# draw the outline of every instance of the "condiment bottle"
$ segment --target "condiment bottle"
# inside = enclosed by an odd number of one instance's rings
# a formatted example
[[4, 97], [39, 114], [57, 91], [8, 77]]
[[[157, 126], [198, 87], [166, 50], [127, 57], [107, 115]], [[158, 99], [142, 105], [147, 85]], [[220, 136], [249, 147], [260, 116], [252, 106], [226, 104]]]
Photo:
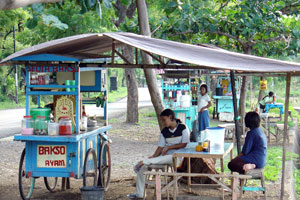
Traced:
[[72, 133], [72, 124], [70, 118], [68, 116], [64, 116], [60, 118], [59, 123], [59, 134], [62, 135], [71, 135]]
[[34, 119], [33, 121], [32, 116], [24, 116], [22, 120], [22, 125], [21, 134], [24, 135], [33, 135], [34, 129]]

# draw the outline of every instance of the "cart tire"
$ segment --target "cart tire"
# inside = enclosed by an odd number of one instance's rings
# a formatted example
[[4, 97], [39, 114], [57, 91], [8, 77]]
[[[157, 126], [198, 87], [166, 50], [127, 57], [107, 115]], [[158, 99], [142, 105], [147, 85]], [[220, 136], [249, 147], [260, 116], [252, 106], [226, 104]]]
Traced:
[[20, 195], [23, 200], [29, 200], [32, 195], [34, 187], [35, 181], [36, 180], [32, 177], [27, 178], [25, 172], [25, 147], [22, 153], [19, 165], [19, 170], [18, 179], [19, 189]]
[[100, 157], [99, 156], [100, 161], [99, 168], [99, 174], [98, 185], [101, 186], [107, 191], [109, 186], [111, 173], [111, 160], [109, 144], [108, 142], [104, 142], [101, 146]]
[[54, 192], [55, 188], [56, 187], [58, 178], [56, 177], [44, 177], [44, 182], [46, 187], [50, 192]]
[[83, 185], [84, 187], [89, 186], [96, 186], [97, 184], [97, 159], [96, 154], [94, 150], [95, 149], [90, 148], [87, 152], [85, 157], [83, 169]]
[[198, 120], [194, 120], [192, 130], [192, 135], [191, 133], [192, 137], [192, 141], [194, 142], [198, 142], [198, 138], [200, 134], [199, 129], [199, 127]]

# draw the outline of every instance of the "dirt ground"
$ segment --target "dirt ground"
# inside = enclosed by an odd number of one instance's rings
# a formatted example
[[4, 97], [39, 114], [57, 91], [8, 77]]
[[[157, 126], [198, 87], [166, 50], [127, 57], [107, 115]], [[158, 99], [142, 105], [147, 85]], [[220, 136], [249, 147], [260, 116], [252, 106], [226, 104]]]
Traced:
[[[152, 154], [156, 147], [156, 142], [159, 136], [159, 129], [155, 118], [146, 114], [154, 110], [151, 108], [143, 108], [141, 111], [139, 124], [128, 124], [124, 123], [125, 119], [124, 115], [111, 119], [110, 122], [112, 128], [109, 135], [113, 142], [111, 146], [112, 168], [110, 189], [105, 194], [104, 199], [127, 199], [126, 195], [135, 192], [135, 175], [132, 169], [136, 162]], [[18, 188], [18, 167], [21, 153], [24, 147], [24, 143], [12, 141], [0, 141], [0, 200], [10, 200], [20, 199]], [[42, 178], [38, 178], [36, 182], [33, 194], [32, 199], [54, 199], [58, 200], [65, 199], [73, 199], [71, 200], [81, 199], [80, 190], [79, 188], [82, 187], [82, 180], [71, 179], [71, 189], [66, 191], [61, 191], [60, 188], [61, 179], [59, 179], [59, 183], [54, 193], [49, 192], [44, 185]], [[219, 198], [222, 194], [220, 189], [202, 189], [197, 188], [193, 189], [193, 194], [188, 194], [195, 197], [187, 198], [186, 185], [180, 184], [180, 193], [183, 197], [180, 199], [198, 199], [195, 195], [209, 196]], [[267, 193], [268, 199], [278, 199], [280, 194], [280, 184], [279, 180], [276, 182], [267, 182]], [[247, 199], [263, 199], [263, 193], [246, 192], [244, 196]], [[147, 193], [147, 199], [154, 199], [153, 190], [149, 189]], [[225, 199], [231, 199], [229, 193], [225, 191]]]

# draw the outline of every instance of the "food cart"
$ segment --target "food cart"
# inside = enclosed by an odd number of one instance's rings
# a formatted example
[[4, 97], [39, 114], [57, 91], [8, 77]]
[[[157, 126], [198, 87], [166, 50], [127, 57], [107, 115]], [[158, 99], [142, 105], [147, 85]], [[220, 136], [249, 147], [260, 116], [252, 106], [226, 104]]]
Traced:
[[[72, 122], [72, 133], [69, 135], [30, 135], [18, 134], [14, 136], [14, 140], [25, 142], [25, 148], [22, 153], [19, 166], [19, 190], [22, 199], [30, 199], [35, 185], [35, 179], [43, 177], [46, 188], [52, 192], [56, 186], [59, 177], [62, 177], [62, 188], [64, 188], [66, 183], [68, 189], [69, 178], [83, 179], [83, 186], [101, 186], [107, 189], [110, 181], [111, 164], [111, 160], [109, 148], [109, 139], [106, 132], [111, 128], [107, 123], [106, 90], [106, 69], [101, 67], [100, 63], [94, 63], [94, 67], [89, 67], [75, 58], [48, 54], [41, 54], [17, 57], [12, 60], [25, 65], [26, 75], [26, 116], [30, 115], [30, 97], [37, 96], [39, 108], [40, 106], [40, 95], [50, 95], [54, 97], [53, 112], [54, 121], [58, 122], [58, 116], [69, 116]], [[104, 120], [97, 119], [98, 126], [86, 127], [82, 131], [82, 104], [89, 104], [93, 103], [104, 106]], [[85, 92], [101, 92], [104, 97], [100, 103], [97, 98], [84, 100], [81, 95]]]
[[180, 119], [189, 129], [193, 133], [198, 133], [198, 119], [197, 96], [200, 90], [199, 84], [196, 79], [197, 79], [197, 75], [195, 70], [165, 70], [163, 74], [161, 74], [163, 78], [161, 83], [162, 93], [162, 100], [165, 108], [171, 108], [175, 112], [176, 118]]
[[[215, 106], [213, 114], [214, 119], [216, 114], [218, 118], [221, 121], [233, 121], [233, 113], [234, 113], [232, 92], [231, 89], [230, 77], [228, 76], [218, 76], [217, 79], [216, 95], [212, 97], [215, 101]], [[240, 79], [238, 76], [235, 81], [237, 97], [237, 105], [239, 105], [240, 89]]]

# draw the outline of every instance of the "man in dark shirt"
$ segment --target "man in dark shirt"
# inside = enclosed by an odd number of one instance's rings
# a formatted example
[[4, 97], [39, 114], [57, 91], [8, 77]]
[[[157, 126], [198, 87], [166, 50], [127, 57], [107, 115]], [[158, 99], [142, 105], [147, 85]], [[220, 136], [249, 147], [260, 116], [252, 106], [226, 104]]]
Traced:
[[260, 118], [257, 112], [248, 112], [245, 117], [245, 123], [246, 127], [250, 128], [250, 130], [247, 134], [243, 148], [241, 153], [235, 158], [228, 163], [228, 168], [232, 171], [234, 171], [243, 174], [245, 171], [250, 170], [256, 168], [262, 168], [264, 167], [266, 163], [267, 147], [267, 140], [265, 135], [263, 131], [259, 128], [260, 124]]

